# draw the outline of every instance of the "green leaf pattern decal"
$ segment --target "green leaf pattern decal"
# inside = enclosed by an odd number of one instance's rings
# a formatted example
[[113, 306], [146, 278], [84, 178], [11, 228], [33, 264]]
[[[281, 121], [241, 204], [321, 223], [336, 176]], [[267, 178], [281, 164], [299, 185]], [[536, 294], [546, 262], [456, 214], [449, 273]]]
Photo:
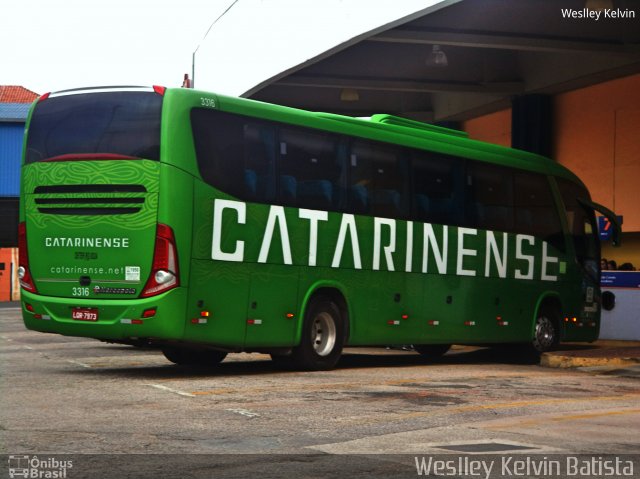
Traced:
[[[45, 162], [28, 165], [23, 168], [23, 193], [26, 199], [25, 207], [32, 225], [40, 229], [45, 229], [51, 226], [68, 228], [106, 226], [116, 224], [125, 230], [134, 231], [152, 226], [157, 221], [159, 176], [160, 168], [159, 162], [146, 160], [120, 161]], [[64, 199], [81, 199], [84, 198], [104, 198], [105, 202], [87, 206], [105, 208], [142, 207], [139, 212], [126, 214], [102, 215], [44, 214], [38, 211], [37, 199], [60, 199], [62, 204], [48, 204], [47, 207], [64, 208], [70, 205], [64, 203]], [[84, 193], [34, 194], [35, 189], [39, 186], [68, 185], [143, 185], [148, 193]], [[110, 198], [144, 198], [144, 203], [109, 203]]]

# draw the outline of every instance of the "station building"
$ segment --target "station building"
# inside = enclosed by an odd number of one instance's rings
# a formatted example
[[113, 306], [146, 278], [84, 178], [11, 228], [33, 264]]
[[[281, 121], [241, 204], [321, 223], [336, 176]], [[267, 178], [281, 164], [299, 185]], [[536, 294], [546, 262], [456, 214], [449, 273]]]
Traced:
[[0, 301], [11, 301], [19, 298], [19, 286], [17, 278], [18, 252], [17, 226], [18, 222], [18, 200], [20, 192], [20, 169], [25, 123], [31, 104], [39, 95], [21, 86], [0, 86]]

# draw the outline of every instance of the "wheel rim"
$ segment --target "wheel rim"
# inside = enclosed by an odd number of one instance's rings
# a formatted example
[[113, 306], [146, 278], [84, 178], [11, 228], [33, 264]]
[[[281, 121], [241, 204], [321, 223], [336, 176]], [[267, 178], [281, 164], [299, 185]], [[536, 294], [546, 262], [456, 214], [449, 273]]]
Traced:
[[535, 339], [537, 349], [542, 351], [550, 349], [554, 345], [555, 341], [555, 329], [552, 322], [546, 317], [541, 317], [538, 321], [536, 326], [536, 330]]
[[314, 352], [320, 356], [328, 356], [333, 350], [336, 343], [336, 326], [333, 317], [327, 312], [320, 313], [314, 318], [311, 330], [311, 336]]

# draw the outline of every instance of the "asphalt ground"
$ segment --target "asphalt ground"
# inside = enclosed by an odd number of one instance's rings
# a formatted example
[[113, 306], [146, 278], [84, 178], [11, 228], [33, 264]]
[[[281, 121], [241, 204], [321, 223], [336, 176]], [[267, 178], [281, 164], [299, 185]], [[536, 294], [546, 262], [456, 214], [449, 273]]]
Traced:
[[[548, 367], [523, 361], [508, 353], [484, 348], [455, 347], [441, 359], [429, 363], [413, 352], [394, 349], [348, 349], [335, 371], [311, 372], [281, 371], [263, 354], [234, 354], [214, 368], [175, 367], [156, 351], [27, 331], [21, 322], [19, 308], [6, 304], [0, 308], [0, 449], [0, 478], [9, 477], [9, 467], [34, 458], [56, 460], [39, 467], [39, 472], [51, 472], [62, 460], [74, 463], [65, 477], [261, 477], [447, 477], [640, 477], [640, 386], [635, 364], [564, 367]], [[549, 356], [637, 358], [637, 345], [599, 342], [592, 345], [569, 344]], [[420, 475], [415, 461], [420, 459], [476, 461], [505, 466], [507, 474], [472, 474], [472, 467], [436, 470]], [[632, 474], [601, 475], [603, 461], [631, 461]], [[519, 475], [510, 466], [528, 458], [540, 467]], [[581, 475], [570, 469], [567, 460], [584, 461], [590, 469]], [[555, 471], [556, 461], [565, 468]], [[552, 468], [547, 475], [542, 467]]]

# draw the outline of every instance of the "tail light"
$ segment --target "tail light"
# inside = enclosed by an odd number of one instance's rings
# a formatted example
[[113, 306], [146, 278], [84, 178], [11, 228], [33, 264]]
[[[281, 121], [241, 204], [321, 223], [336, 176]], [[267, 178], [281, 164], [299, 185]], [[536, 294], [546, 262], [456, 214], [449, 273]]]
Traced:
[[19, 262], [18, 275], [21, 287], [27, 291], [34, 293], [36, 292], [36, 288], [30, 273], [29, 264], [27, 244], [26, 227], [25, 221], [18, 224], [18, 230]]
[[153, 260], [152, 269], [148, 280], [143, 290], [140, 295], [142, 297], [150, 297], [162, 293], [179, 286], [179, 275], [177, 249], [173, 231], [169, 226], [162, 224], [158, 224], [157, 229]]

